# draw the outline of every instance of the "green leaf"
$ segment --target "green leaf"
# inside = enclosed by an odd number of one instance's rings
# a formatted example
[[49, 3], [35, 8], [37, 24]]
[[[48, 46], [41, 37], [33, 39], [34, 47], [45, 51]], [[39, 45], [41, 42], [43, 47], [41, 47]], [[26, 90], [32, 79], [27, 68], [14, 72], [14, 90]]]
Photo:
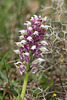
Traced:
[[61, 71], [66, 75], [67, 75], [67, 71], [63, 70]]
[[40, 81], [41, 80], [43, 75], [41, 74], [39, 74], [39, 76], [38, 80]]
[[0, 91], [0, 100], [2, 100], [3, 96], [3, 95]]
[[9, 65], [11, 64], [5, 64], [6, 69], [7, 73], [9, 71], [11, 66]]
[[7, 77], [0, 71], [0, 76], [3, 80], [8, 81]]
[[38, 100], [38, 94], [36, 97], [36, 100]]
[[14, 87], [14, 91], [17, 93], [19, 93], [18, 89]]
[[15, 99], [18, 100], [22, 100], [20, 95], [17, 95], [19, 96]]

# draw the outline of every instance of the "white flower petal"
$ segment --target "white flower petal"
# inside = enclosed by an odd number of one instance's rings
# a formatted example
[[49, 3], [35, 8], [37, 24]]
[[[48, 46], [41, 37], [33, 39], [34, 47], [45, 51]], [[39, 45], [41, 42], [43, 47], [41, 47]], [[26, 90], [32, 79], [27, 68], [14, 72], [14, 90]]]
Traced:
[[43, 62], [41, 61], [46, 61], [44, 59], [40, 58], [39, 58], [35, 60], [34, 63], [38, 62], [39, 63]]
[[38, 20], [38, 16], [36, 15], [34, 15], [35, 19]]
[[41, 27], [47, 30], [50, 26], [51, 27], [52, 26], [45, 25], [41, 25]]
[[28, 27], [28, 30], [32, 31], [34, 29], [32, 27]]
[[42, 18], [41, 14], [40, 16], [39, 14], [39, 18]]
[[40, 49], [43, 53], [44, 52], [49, 50], [45, 47], [41, 47]]
[[29, 56], [29, 53], [27, 52], [25, 53], [24, 54], [24, 55]]
[[24, 39], [24, 36], [20, 35], [22, 36], [19, 36], [20, 39]]
[[28, 23], [24, 23], [24, 25], [29, 26], [31, 26], [31, 22], [29, 21], [25, 21]]
[[26, 41], [24, 40], [22, 40], [21, 43], [26, 44]]
[[34, 45], [30, 48], [33, 50], [36, 49], [36, 45]]
[[38, 31], [36, 31], [32, 34], [37, 35], [38, 35]]
[[33, 17], [31, 17], [31, 20], [33, 20]]
[[35, 25], [36, 24], [39, 22], [35, 21]]
[[21, 32], [21, 34], [25, 34], [26, 36], [27, 32], [26, 30], [21, 30], [18, 32]]
[[45, 45], [49, 45], [48, 44], [45, 40], [40, 42], [42, 43], [41, 44]]
[[13, 50], [16, 54], [20, 54], [20, 51], [18, 50]]
[[46, 15], [45, 18], [42, 18], [43, 21], [46, 21], [47, 19]]
[[19, 68], [19, 64], [21, 64], [21, 62], [19, 61], [13, 64], [18, 68]]
[[23, 46], [21, 42], [15, 42], [18, 47], [22, 47]]
[[39, 61], [44, 61], [44, 59], [40, 58], [36, 59]]
[[27, 40], [32, 41], [32, 37], [30, 35], [29, 37], [28, 35]]

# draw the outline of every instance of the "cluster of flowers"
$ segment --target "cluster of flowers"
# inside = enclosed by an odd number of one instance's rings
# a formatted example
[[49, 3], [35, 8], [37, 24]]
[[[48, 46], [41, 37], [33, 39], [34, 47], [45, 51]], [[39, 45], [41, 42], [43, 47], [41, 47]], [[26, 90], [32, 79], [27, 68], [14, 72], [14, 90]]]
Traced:
[[41, 53], [46, 52], [44, 51], [48, 51], [48, 50], [45, 46], [45, 45], [49, 45], [48, 44], [45, 39], [44, 36], [45, 33], [48, 28], [49, 27], [51, 26], [45, 25], [44, 25], [46, 21], [47, 17], [43, 18], [41, 16], [33, 15], [35, 16], [31, 17], [30, 21], [25, 21], [27, 22], [23, 24], [27, 26], [27, 29], [26, 30], [22, 30], [18, 31], [21, 32], [21, 36], [19, 36], [19, 37], [21, 41], [19, 42], [15, 42], [16, 44], [19, 48], [18, 50], [14, 50], [14, 53], [15, 51], [18, 55], [19, 53], [19, 58], [20, 60], [16, 63], [15, 64], [20, 70], [21, 75], [25, 70], [28, 63], [30, 63], [30, 68], [34, 74], [35, 73], [38, 71], [37, 65], [38, 66], [41, 61], [43, 61], [45, 60], [41, 58]]

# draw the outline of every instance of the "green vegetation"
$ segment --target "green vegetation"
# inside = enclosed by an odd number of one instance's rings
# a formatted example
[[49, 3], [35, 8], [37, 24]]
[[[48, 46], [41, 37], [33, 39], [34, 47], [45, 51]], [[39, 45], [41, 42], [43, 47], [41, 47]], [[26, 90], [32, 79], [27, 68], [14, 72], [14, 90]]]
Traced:
[[[59, 98], [63, 100], [66, 96], [66, 92], [67, 82], [67, 70], [66, 66], [67, 62], [67, 53], [66, 49], [67, 49], [66, 43], [67, 39], [67, 33], [66, 29], [67, 21], [67, 13], [62, 12], [62, 16], [60, 16], [60, 21], [58, 20], [59, 16], [55, 13], [54, 14], [55, 8], [53, 11], [52, 9], [45, 12], [46, 11], [39, 11], [45, 9], [40, 6], [43, 5], [44, 7], [49, 6], [52, 4], [47, 0], [47, 2], [44, 0], [6, 0], [0, 0], [0, 100], [15, 100], [17, 96], [20, 98], [20, 96], [18, 96], [21, 92], [21, 90], [24, 78], [24, 75], [20, 75], [18, 70], [17, 69], [14, 65], [15, 60], [18, 59], [18, 58], [13, 51], [15, 48], [16, 47], [14, 43], [16, 41], [18, 41], [18, 35], [19, 35], [18, 31], [21, 29], [25, 28], [23, 25], [23, 23], [27, 20], [29, 20], [32, 15], [35, 14], [40, 14], [43, 16], [47, 15], [48, 17], [48, 23], [54, 28], [56, 28], [55, 34], [50, 35], [53, 29], [51, 30], [49, 30], [48, 34], [51, 36], [47, 40], [49, 44], [49, 45], [48, 49], [51, 50], [51, 49], [53, 50], [52, 53], [46, 54], [44, 55], [45, 61], [44, 69], [40, 70], [37, 74], [34, 74], [30, 75], [28, 83], [27, 91], [25, 97], [28, 100], [44, 100], [42, 99], [46, 98], [46, 100], [54, 100], [56, 99], [54, 98]], [[67, 0], [64, 0], [65, 4], [62, 6], [65, 7], [67, 6]], [[58, 94], [56, 96], [56, 97], [53, 96], [54, 93]], [[56, 37], [57, 32], [58, 34], [58, 38]], [[57, 39], [55, 42], [54, 40], [57, 38]], [[32, 8], [30, 7], [32, 4]], [[35, 10], [33, 9], [36, 8]], [[51, 18], [51, 23], [50, 21]], [[61, 33], [60, 31], [61, 29]], [[19, 100], [18, 98], [17, 100]], [[60, 28], [57, 28], [58, 27]]]

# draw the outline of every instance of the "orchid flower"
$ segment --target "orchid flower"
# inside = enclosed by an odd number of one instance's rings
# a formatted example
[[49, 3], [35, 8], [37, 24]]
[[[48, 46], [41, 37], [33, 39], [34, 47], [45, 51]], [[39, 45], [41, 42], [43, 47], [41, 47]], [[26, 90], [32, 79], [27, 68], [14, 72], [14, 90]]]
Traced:
[[43, 18], [39, 15], [40, 16], [34, 15], [35, 16], [31, 17], [30, 21], [25, 21], [27, 22], [23, 24], [28, 27], [27, 28], [26, 30], [22, 30], [18, 31], [21, 33], [21, 37], [20, 35], [19, 37], [21, 41], [19, 42], [15, 42], [18, 47], [18, 50], [14, 50], [14, 52], [16, 52], [19, 56], [19, 58], [20, 62], [15, 63], [15, 64], [20, 71], [20, 74], [23, 74], [25, 71], [25, 75], [22, 91], [21, 96], [22, 100], [24, 100], [24, 97], [26, 89], [27, 82], [28, 80], [29, 73], [31, 70], [33, 74], [36, 73], [37, 73], [39, 64], [45, 60], [42, 58], [41, 59], [41, 54], [48, 51], [48, 49], [46, 48], [48, 44], [46, 40], [45, 41], [44, 37], [46, 33], [46, 30], [51, 26], [45, 25], [44, 24], [45, 21], [46, 23], [47, 17]]

